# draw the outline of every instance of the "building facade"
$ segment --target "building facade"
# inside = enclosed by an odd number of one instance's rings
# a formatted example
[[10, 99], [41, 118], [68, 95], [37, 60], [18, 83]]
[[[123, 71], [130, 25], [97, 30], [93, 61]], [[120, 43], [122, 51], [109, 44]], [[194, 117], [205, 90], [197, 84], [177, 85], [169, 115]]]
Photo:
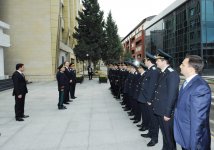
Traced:
[[5, 1], [0, 1], [0, 19], [10, 24], [11, 28], [8, 33], [11, 37], [11, 46], [5, 53], [5, 73], [11, 75], [15, 68], [15, 64], [20, 63], [24, 63], [26, 68], [25, 73], [28, 80], [33, 81], [51, 80], [55, 79], [55, 75], [57, 66], [66, 60], [75, 62], [75, 56], [72, 49], [76, 43], [72, 36], [74, 31], [74, 27], [77, 26], [76, 16], [78, 15], [78, 11], [81, 7], [80, 4], [80, 0], [24, 0], [20, 1], [14, 0], [9, 0]]
[[214, 0], [177, 0], [149, 22], [144, 25], [145, 35], [145, 50], [155, 54], [157, 49], [162, 49], [168, 53], [173, 56], [173, 64], [175, 68], [179, 68], [179, 66], [187, 54], [196, 55], [201, 56], [204, 60], [205, 64], [205, 68], [204, 73], [208, 75], [214, 73], [214, 11]]
[[11, 27], [7, 24], [1, 21], [0, 22], [0, 80], [3, 79], [5, 79], [6, 78], [4, 68], [4, 50], [6, 50], [6, 48], [10, 47], [10, 36], [4, 33], [4, 30], [6, 30], [10, 28]]
[[146, 18], [141, 21], [132, 31], [121, 40], [123, 46], [124, 52], [124, 53], [131, 52], [132, 58], [134, 58], [140, 61], [144, 58], [144, 40], [144, 32], [143, 27], [145, 23], [151, 20], [154, 16], [152, 16], [147, 18]]

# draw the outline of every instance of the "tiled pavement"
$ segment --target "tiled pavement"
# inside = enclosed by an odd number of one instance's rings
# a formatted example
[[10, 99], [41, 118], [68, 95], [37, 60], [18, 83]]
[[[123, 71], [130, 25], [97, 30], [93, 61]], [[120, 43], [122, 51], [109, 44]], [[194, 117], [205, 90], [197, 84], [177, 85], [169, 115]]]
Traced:
[[57, 100], [58, 94], [56, 85], [56, 82], [49, 82], [35, 83], [28, 85], [29, 93], [26, 98], [26, 105], [25, 114], [30, 115], [24, 122], [16, 122], [14, 116], [14, 97], [11, 96], [12, 90], [0, 92], [0, 149], [3, 150], [160, 150], [162, 146], [161, 132], [159, 135], [159, 143], [155, 146], [149, 149], [146, 145], [149, 141], [149, 139], [145, 139], [141, 137], [137, 127], [130, 121], [127, 113], [123, 111], [118, 101], [112, 98], [109, 89], [109, 84], [99, 84], [97, 79], [89, 81], [87, 79], [81, 84], [77, 84], [76, 94], [77, 98], [69, 105], [67, 110], [57, 110]]

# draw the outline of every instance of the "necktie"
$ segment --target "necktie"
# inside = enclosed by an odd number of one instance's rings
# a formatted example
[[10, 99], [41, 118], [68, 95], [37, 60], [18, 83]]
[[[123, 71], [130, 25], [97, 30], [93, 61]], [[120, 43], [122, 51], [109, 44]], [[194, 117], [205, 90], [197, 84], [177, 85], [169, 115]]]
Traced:
[[185, 80], [184, 85], [183, 83], [183, 88], [184, 90], [185, 86], [189, 83]]

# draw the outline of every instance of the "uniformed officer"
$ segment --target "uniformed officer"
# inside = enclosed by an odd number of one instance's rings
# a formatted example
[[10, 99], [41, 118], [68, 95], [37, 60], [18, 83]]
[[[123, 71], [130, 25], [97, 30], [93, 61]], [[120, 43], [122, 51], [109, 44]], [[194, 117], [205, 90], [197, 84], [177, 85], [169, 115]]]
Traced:
[[176, 145], [174, 140], [173, 131], [173, 120], [174, 110], [178, 95], [180, 78], [179, 77], [178, 73], [170, 66], [170, 62], [172, 61], [172, 57], [166, 53], [162, 50], [159, 49], [156, 58], [157, 67], [161, 69], [161, 74], [158, 82], [158, 86], [155, 92], [155, 96], [153, 104], [154, 104], [154, 112], [157, 116], [158, 121], [163, 135], [163, 146], [162, 150], [174, 150], [176, 149]]
[[141, 121], [142, 113], [143, 110], [141, 108], [141, 104], [138, 100], [138, 99], [141, 89], [142, 82], [145, 76], [145, 74], [147, 67], [141, 62], [140, 61], [137, 65], [137, 68], [138, 74], [136, 78], [136, 83], [135, 81], [136, 86], [133, 98], [135, 102], [135, 115], [136, 121], [135, 119], [134, 123], [137, 123]]
[[159, 68], [158, 70], [155, 64], [155, 62], [156, 60], [154, 56], [147, 52], [146, 53], [146, 57], [145, 60], [144, 58], [145, 64], [148, 68], [147, 72], [142, 83], [141, 92], [138, 99], [139, 99], [140, 102], [144, 104], [143, 108], [141, 109], [144, 109], [143, 122], [142, 126], [140, 130], [143, 131], [148, 130], [150, 131], [146, 134], [141, 134], [141, 136], [147, 138], [151, 138], [151, 141], [146, 145], [149, 146], [153, 146], [158, 142], [159, 124], [157, 118], [154, 114], [153, 107], [153, 102], [156, 88], [160, 73]]
[[58, 109], [65, 109], [67, 108], [63, 105], [64, 101], [64, 91], [68, 90], [69, 88], [69, 84], [68, 79], [65, 74], [64, 72], [65, 70], [65, 68], [62, 63], [57, 69], [59, 70], [56, 75], [56, 78], [58, 83], [59, 99], [58, 105]]

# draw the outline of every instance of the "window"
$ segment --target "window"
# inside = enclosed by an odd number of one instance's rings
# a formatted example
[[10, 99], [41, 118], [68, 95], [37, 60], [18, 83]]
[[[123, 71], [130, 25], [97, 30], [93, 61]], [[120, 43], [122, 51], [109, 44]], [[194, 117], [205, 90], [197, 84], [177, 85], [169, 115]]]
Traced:
[[64, 63], [64, 56], [62, 56], [62, 63]]
[[194, 10], [195, 11], [193, 7], [191, 10], [190, 8], [190, 16], [191, 18], [194, 14]]
[[191, 32], [190, 34], [190, 38], [191, 40], [194, 39], [194, 32]]

